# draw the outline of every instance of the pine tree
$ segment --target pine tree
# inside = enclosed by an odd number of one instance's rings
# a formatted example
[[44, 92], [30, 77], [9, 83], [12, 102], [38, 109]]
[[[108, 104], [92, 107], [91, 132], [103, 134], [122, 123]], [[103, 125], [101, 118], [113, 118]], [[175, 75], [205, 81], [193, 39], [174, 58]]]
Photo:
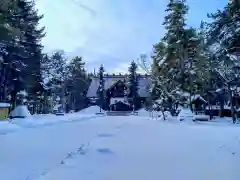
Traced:
[[161, 41], [154, 46], [153, 63], [151, 76], [152, 82], [152, 87], [150, 88], [151, 94], [153, 100], [160, 99], [163, 103], [165, 98], [170, 102], [167, 104], [172, 104], [172, 101], [177, 99], [176, 95], [175, 95], [177, 91], [184, 91], [186, 83], [185, 75], [186, 73], [186, 62], [188, 62], [187, 52], [188, 53], [186, 46], [187, 42], [186, 38], [187, 36], [185, 25], [185, 16], [188, 12], [188, 8], [184, 0], [170, 0], [166, 10], [168, 14], [165, 18], [163, 25], [164, 25], [167, 31], [165, 35]]
[[165, 18], [165, 20], [163, 24], [165, 27], [167, 31], [166, 35], [164, 36], [163, 41], [166, 45], [166, 48], [165, 63], [162, 64], [160, 75], [164, 75], [165, 76], [163, 77], [168, 79], [167, 87], [170, 91], [170, 92], [178, 88], [183, 88], [184, 80], [184, 66], [186, 59], [186, 52], [183, 45], [185, 31], [184, 26], [185, 28], [185, 16], [188, 12], [188, 8], [186, 4], [185, 5], [185, 0], [170, 0], [169, 4], [167, 6], [166, 12], [168, 12], [168, 14]]
[[239, 66], [239, 60], [236, 58], [240, 56], [240, 44], [239, 40], [240, 36], [240, 4], [238, 0], [230, 0], [223, 10], [219, 10], [215, 13], [209, 14], [208, 17], [212, 19], [212, 22], [208, 24], [208, 43], [214, 50], [215, 55], [218, 60], [218, 66], [216, 70], [222, 77], [224, 79], [227, 81], [232, 78], [231, 75], [234, 72], [232, 71], [234, 66]]
[[51, 58], [48, 54], [44, 54], [42, 59], [41, 60], [41, 64], [40, 62], [41, 66], [40, 68], [41, 74], [41, 79], [46, 82], [46, 81], [50, 79], [48, 78], [51, 77]]
[[18, 0], [10, 2], [7, 13], [4, 14], [4, 18], [7, 23], [11, 28], [9, 29], [13, 32], [19, 32], [18, 36], [13, 35], [11, 39], [2, 43], [2, 53], [3, 63], [1, 69], [1, 78], [0, 80], [3, 85], [1, 89], [1, 99], [6, 99], [7, 93], [11, 93], [11, 100], [14, 106], [16, 99], [16, 93], [23, 89], [26, 89], [31, 92], [31, 89], [38, 89], [34, 91], [35, 97], [40, 88], [41, 90], [40, 75], [40, 69], [41, 47], [39, 42], [43, 35], [43, 29], [38, 30], [38, 21], [43, 17], [37, 15], [37, 11], [35, 9], [33, 1], [22, 0]]
[[133, 61], [132, 61], [130, 66], [128, 70], [129, 72], [128, 80], [127, 84], [128, 88], [128, 93], [129, 91], [128, 97], [130, 101], [131, 105], [133, 108], [133, 110], [135, 110], [137, 106], [138, 90], [139, 87], [137, 86], [139, 85], [138, 82], [138, 78], [137, 71], [136, 73], [138, 66], [137, 68], [137, 64]]
[[100, 111], [101, 113], [101, 109], [104, 107], [105, 101], [105, 88], [104, 73], [104, 68], [102, 64], [99, 69], [98, 75], [99, 79], [99, 86], [97, 92], [98, 98], [98, 102], [100, 106]]
[[11, 41], [13, 38], [17, 36], [18, 38], [20, 35], [20, 31], [12, 26], [5, 17], [9, 16], [10, 12], [11, 11], [17, 8], [15, 0], [1, 0], [0, 3], [0, 42], [2, 43], [6, 43], [7, 41]]
[[[17, 48], [14, 48], [19, 50], [19, 49], [14, 41], [15, 35], [17, 38], [19, 34], [15, 33], [15, 29], [13, 27], [11, 23], [11, 21], [9, 21], [9, 17], [13, 17], [12, 14], [13, 11], [16, 11], [17, 7], [16, 6], [15, 1], [11, 1], [3, 0], [5, 1], [1, 1], [0, 8], [0, 38], [0, 100], [2, 101], [6, 101], [8, 96], [7, 92], [11, 90], [10, 89], [9, 84], [13, 85], [13, 82], [9, 83], [9, 77], [13, 77], [15, 81], [14, 82], [16, 82], [16, 74], [18, 73], [12, 74], [12, 73], [14, 69], [12, 68], [16, 68], [16, 66], [19, 66], [17, 63], [12, 64], [12, 60], [14, 57], [16, 58], [16, 54], [11, 53], [11, 50], [15, 47]], [[18, 67], [18, 71], [19, 70], [21, 69]], [[13, 62], [16, 62], [16, 59], [14, 59], [15, 61]]]
[[201, 57], [201, 40], [196, 30], [197, 29], [190, 28], [185, 30], [184, 41], [184, 48], [186, 52], [186, 60], [184, 66], [184, 79], [183, 90], [190, 93], [191, 94], [198, 92], [198, 93], [202, 92], [203, 88], [203, 79], [202, 74], [205, 73], [205, 69], [202, 67], [204, 67], [206, 62], [204, 61], [206, 60]]
[[67, 84], [66, 84], [69, 73], [66, 62], [67, 61], [65, 55], [64, 51], [60, 50], [62, 51], [58, 51], [54, 52], [50, 58], [50, 68], [51, 68], [49, 73], [52, 74], [49, 76], [50, 82], [50, 87], [51, 87], [54, 98], [55, 102], [57, 98], [60, 97], [61, 107], [62, 111], [66, 112], [65, 111], [66, 99], [66, 94]]
[[[14, 36], [10, 39], [3, 41], [2, 40], [1, 49], [1, 54], [2, 60], [1, 64], [0, 81], [1, 86], [0, 91], [1, 99], [2, 101], [6, 101], [8, 96], [12, 97], [11, 98], [12, 108], [14, 108], [16, 103], [16, 95], [19, 91], [24, 89], [23, 76], [22, 72], [25, 68], [26, 66], [24, 63], [25, 58], [27, 58], [23, 55], [26, 54], [24, 48], [18, 43], [20, 42], [16, 39], [19, 38], [23, 35], [21, 31], [21, 36], [15, 37]], [[5, 18], [9, 25], [12, 25], [14, 28], [14, 24], [12, 20], [14, 18], [13, 12], [17, 11], [19, 9], [14, 7], [14, 9], [10, 8], [8, 12], [9, 13], [4, 14]]]
[[160, 73], [164, 70], [162, 68], [164, 67], [166, 59], [166, 44], [162, 41], [161, 41], [155, 45], [154, 46], [154, 52], [152, 57], [153, 61], [151, 68], [151, 82], [152, 86], [150, 88], [150, 92], [151, 98], [153, 101], [158, 99], [160, 98], [167, 97], [169, 96], [169, 92], [167, 89], [167, 84], [169, 83], [169, 79], [165, 78], [166, 77], [162, 74]]
[[89, 79], [86, 72], [85, 67], [84, 69], [85, 64], [83, 61], [82, 57], [78, 57], [78, 56], [73, 58], [68, 66], [69, 75], [67, 81], [67, 89], [69, 100], [68, 99], [69, 108], [72, 110], [81, 110], [81, 109], [86, 107], [87, 105], [87, 101], [86, 94], [89, 83]]
[[[220, 78], [223, 82], [222, 81], [222, 86], [228, 84], [229, 98], [231, 103], [231, 107], [233, 119], [235, 122], [235, 112], [232, 101], [232, 94], [231, 89], [229, 83], [233, 80], [238, 78], [239, 73], [234, 70], [240, 68], [239, 58], [240, 56], [240, 40], [239, 42], [240, 34], [240, 2], [237, 0], [230, 0], [223, 10], [219, 10], [215, 13], [207, 15], [212, 19], [212, 22], [208, 24], [208, 45], [214, 49], [214, 55], [218, 62], [218, 64], [214, 71]], [[221, 104], [223, 110], [223, 101]]]
[[42, 15], [38, 15], [37, 11], [35, 9], [35, 4], [33, 0], [29, 1], [25, 0], [18, 0], [18, 3], [19, 11], [16, 15], [16, 19], [19, 23], [15, 26], [18, 28], [23, 32], [24, 32], [24, 38], [20, 38], [20, 43], [24, 48], [27, 54], [27, 58], [25, 59], [25, 63], [27, 67], [23, 73], [25, 73], [25, 82], [26, 82], [25, 86], [31, 98], [35, 101], [39, 98], [39, 97], [44, 91], [42, 84], [41, 71], [41, 59], [43, 58], [42, 49], [42, 44], [41, 46], [40, 41], [44, 35], [44, 28], [38, 28], [39, 22], [43, 17]]

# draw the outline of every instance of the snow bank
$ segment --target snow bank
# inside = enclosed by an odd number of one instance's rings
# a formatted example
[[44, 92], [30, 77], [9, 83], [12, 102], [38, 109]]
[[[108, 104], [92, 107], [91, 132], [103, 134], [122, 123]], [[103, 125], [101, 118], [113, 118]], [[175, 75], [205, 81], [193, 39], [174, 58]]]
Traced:
[[0, 107], [10, 107], [11, 105], [12, 104], [6, 103], [0, 103]]
[[190, 109], [182, 109], [179, 114], [178, 116], [178, 120], [180, 121], [187, 120], [194, 120], [194, 116], [195, 117], [193, 113]]
[[[164, 120], [164, 119], [163, 115], [161, 111], [156, 111], [150, 112], [143, 109], [142, 109], [138, 111], [139, 116], [142, 116], [149, 117], [153, 118], [157, 120]], [[176, 118], [172, 116], [170, 112], [168, 111], [166, 111], [164, 112], [165, 120], [175, 120]]]
[[[171, 120], [175, 120], [175, 119], [171, 114], [169, 111], [164, 111], [165, 120], [169, 120], [167, 121]], [[162, 112], [160, 112], [162, 111], [158, 112], [158, 120], [164, 120], [164, 118]]]
[[17, 125], [13, 124], [8, 121], [1, 121], [0, 124], [0, 134], [6, 134], [12, 132], [14, 132], [20, 129], [21, 128]]
[[151, 112], [146, 110], [146, 109], [143, 108], [137, 111], [139, 116], [147, 116], [147, 117], [151, 116]]
[[31, 115], [27, 107], [28, 106], [22, 105], [18, 106], [14, 109], [14, 110], [10, 112], [9, 117], [13, 117], [11, 118], [18, 117], [22, 117], [22, 118], [31, 116]]
[[21, 127], [30, 128], [42, 126], [46, 126], [58, 124], [65, 123], [69, 123], [77, 121], [81, 121], [93, 118], [99, 116], [87, 114], [86, 115], [74, 113], [70, 113], [72, 114], [66, 114], [63, 116], [58, 116], [51, 114], [43, 116], [37, 116], [37, 115], [25, 118], [16, 118], [11, 121], [12, 124], [15, 124]]
[[194, 119], [200, 121], [208, 121], [209, 120], [209, 116], [207, 115], [194, 115]]
[[[92, 114], [99, 113], [100, 112], [100, 108], [99, 106], [91, 106], [89, 107], [84, 109], [78, 112], [86, 114]], [[105, 110], [101, 110], [103, 113], [104, 111]]]

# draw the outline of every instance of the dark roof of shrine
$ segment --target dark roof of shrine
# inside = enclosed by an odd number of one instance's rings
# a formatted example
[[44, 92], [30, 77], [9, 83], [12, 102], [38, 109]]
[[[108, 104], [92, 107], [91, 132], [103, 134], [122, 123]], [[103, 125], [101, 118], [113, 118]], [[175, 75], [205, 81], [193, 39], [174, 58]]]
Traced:
[[[138, 93], [140, 97], [147, 97], [149, 93], [150, 79], [150, 77], [146, 75], [140, 75], [138, 76], [139, 80], [139, 86]], [[123, 81], [127, 80], [127, 75], [104, 75], [104, 79], [105, 83], [104, 85], [105, 89], [106, 90], [113, 86], [113, 85], [119, 81], [125, 82]], [[97, 97], [97, 92], [99, 85], [99, 78], [97, 77], [93, 77], [87, 93], [87, 97], [89, 98], [93, 98]]]

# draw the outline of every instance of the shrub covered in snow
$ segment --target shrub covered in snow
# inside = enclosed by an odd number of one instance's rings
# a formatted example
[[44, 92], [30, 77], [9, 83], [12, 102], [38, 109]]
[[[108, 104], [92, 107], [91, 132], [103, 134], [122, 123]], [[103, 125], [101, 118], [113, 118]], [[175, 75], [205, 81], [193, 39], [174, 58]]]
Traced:
[[23, 118], [27, 117], [31, 115], [27, 107], [28, 106], [22, 105], [18, 105], [20, 106], [17, 106], [14, 110], [10, 112], [9, 117], [12, 118]]
[[194, 120], [195, 118], [194, 114], [193, 113], [190, 109], [182, 109], [178, 115], [178, 120], [182, 121], [185, 120]]
[[[84, 109], [78, 112], [80, 112], [86, 114], [92, 114], [99, 113], [100, 107], [98, 106], [91, 106], [89, 107]], [[104, 112], [103, 109], [102, 112]]]

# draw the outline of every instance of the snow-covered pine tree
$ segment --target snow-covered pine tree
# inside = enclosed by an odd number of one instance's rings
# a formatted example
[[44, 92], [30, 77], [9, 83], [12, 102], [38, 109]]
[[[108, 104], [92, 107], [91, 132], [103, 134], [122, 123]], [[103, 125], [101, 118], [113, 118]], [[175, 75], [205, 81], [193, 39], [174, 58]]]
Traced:
[[206, 23], [202, 22], [201, 21], [200, 27], [198, 31], [198, 35], [200, 42], [199, 46], [200, 48], [199, 61], [204, 63], [201, 63], [202, 69], [202, 71], [200, 71], [199, 70], [198, 75], [203, 83], [201, 84], [204, 84], [202, 92], [206, 92], [212, 88], [213, 88], [211, 84], [210, 86], [211, 83], [209, 83], [214, 75], [214, 73], [213, 73], [218, 65], [217, 59], [214, 57], [214, 53], [212, 49], [208, 44], [208, 27]]
[[55, 97], [57, 96], [61, 98], [60, 99], [62, 107], [61, 106], [63, 112], [65, 112], [66, 100], [66, 90], [67, 86], [66, 85], [69, 74], [69, 73], [66, 62], [67, 62], [64, 51], [60, 50], [60, 51], [53, 52], [52, 56], [50, 58], [50, 68], [51, 68], [49, 73], [51, 74], [49, 78], [48, 76], [50, 83], [51, 81], [50, 86], [52, 90], [54, 98]]
[[239, 42], [240, 34], [240, 21], [239, 17], [240, 11], [240, 2], [237, 0], [230, 0], [223, 10], [219, 10], [215, 13], [209, 14], [208, 17], [212, 19], [212, 22], [208, 24], [208, 43], [214, 50], [215, 55], [218, 60], [218, 66], [215, 70], [223, 77], [221, 78], [227, 81], [232, 78], [231, 75], [233, 72], [234, 66], [239, 66], [239, 60], [236, 58], [240, 56], [240, 40]]
[[80, 110], [86, 107], [87, 105], [87, 100], [86, 95], [87, 89], [89, 85], [89, 79], [86, 72], [85, 67], [84, 69], [85, 64], [83, 61], [82, 57], [79, 57], [77, 56], [73, 58], [68, 65], [69, 76], [68, 77], [67, 82], [68, 102], [68, 107], [72, 110]]
[[166, 85], [169, 92], [171, 92], [179, 88], [182, 88], [184, 84], [184, 66], [186, 59], [186, 52], [183, 46], [185, 27], [185, 16], [188, 12], [188, 8], [186, 4], [186, 0], [170, 0], [169, 5], [168, 3], [166, 11], [168, 14], [165, 18], [163, 25], [164, 25], [167, 31], [163, 39], [163, 41], [166, 46], [164, 59], [164, 63], [161, 64], [160, 76], [163, 76], [167, 81]]
[[129, 71], [127, 86], [129, 94], [128, 93], [128, 98], [132, 107], [134, 112], [137, 106], [137, 101], [139, 85], [138, 81], [139, 79], [137, 78], [139, 78], [137, 74], [137, 68], [138, 68], [136, 63], [133, 61], [132, 61], [128, 70]]
[[204, 87], [203, 89], [204, 84], [203, 73], [204, 75], [206, 70], [205, 68], [206, 64], [206, 60], [205, 59], [201, 57], [201, 52], [202, 48], [201, 43], [201, 39], [199, 35], [196, 30], [197, 29], [190, 28], [189, 29], [185, 29], [184, 39], [183, 43], [184, 47], [184, 49], [186, 52], [186, 58], [184, 66], [184, 83], [182, 87], [184, 92], [188, 92], [191, 96], [192, 95], [196, 93], [203, 93]]
[[152, 56], [153, 62], [151, 68], [151, 82], [152, 86], [150, 88], [151, 99], [154, 100], [165, 97], [168, 97], [170, 94], [167, 88], [167, 83], [169, 83], [169, 79], [164, 76], [164, 74], [161, 74], [163, 68], [166, 60], [166, 44], [162, 41], [161, 41], [155, 45], [154, 46], [154, 51]]
[[104, 107], [105, 101], [105, 87], [104, 74], [104, 70], [105, 72], [103, 65], [101, 65], [99, 69], [98, 75], [99, 79], [99, 86], [97, 92], [98, 99], [98, 103], [100, 107], [100, 113], [103, 107]]
[[[42, 17], [38, 16], [37, 12], [34, 8], [34, 4], [33, 1], [21, 0], [16, 1], [10, 1], [13, 2], [9, 4], [8, 12], [4, 14], [4, 17], [10, 27], [14, 30], [18, 30], [19, 34], [18, 36], [15, 36], [10, 40], [1, 44], [2, 53], [3, 61], [1, 71], [1, 77], [0, 81], [4, 88], [1, 88], [2, 95], [1, 99], [6, 99], [6, 91], [11, 94], [12, 102], [15, 105], [16, 97], [16, 93], [22, 89], [30, 89], [28, 86], [35, 88], [37, 87], [33, 84], [39, 84], [39, 77], [40, 67], [38, 62], [41, 60], [35, 54], [41, 54], [41, 48], [36, 48], [36, 47], [41, 47], [39, 42], [43, 34], [42, 33], [43, 29], [38, 30], [38, 22]], [[30, 81], [31, 77], [38, 77]]]
[[40, 68], [41, 72], [41, 78], [42, 78], [44, 82], [46, 82], [50, 79], [48, 78], [51, 78], [51, 59], [49, 55], [48, 54], [44, 54], [42, 59], [41, 60], [41, 64], [40, 62], [41, 66], [41, 70]]
[[[218, 75], [223, 82], [221, 83], [226, 86], [231, 81], [239, 75], [239, 70], [238, 72], [234, 71], [240, 67], [239, 61], [240, 53], [240, 40], [239, 42], [240, 34], [240, 2], [237, 0], [230, 0], [223, 10], [219, 10], [215, 13], [209, 14], [208, 17], [211, 18], [212, 22], [208, 24], [208, 43], [213, 50], [218, 63], [217, 67], [214, 70]], [[229, 98], [232, 105], [232, 95], [229, 84], [228, 86]], [[235, 119], [233, 105], [231, 108], [232, 110], [233, 120]]]
[[40, 64], [42, 57], [43, 59], [41, 40], [44, 36], [44, 26], [43, 28], [39, 28], [39, 22], [43, 17], [42, 15], [38, 15], [38, 13], [36, 9], [35, 8], [35, 4], [33, 0], [27, 1], [29, 0], [18, 0], [17, 2], [19, 10], [15, 15], [16, 15], [16, 19], [18, 23], [16, 26], [18, 28], [24, 33], [24, 38], [20, 38], [20, 45], [24, 47], [26, 54], [27, 58], [26, 58], [24, 63], [25, 63], [27, 67], [23, 73], [25, 73], [25, 86], [29, 94], [29, 97], [35, 101], [39, 95], [43, 93], [44, 90], [42, 85], [42, 81], [40, 68], [41, 64]]
[[14, 28], [9, 22], [7, 18], [11, 13], [10, 12], [17, 8], [17, 4], [15, 0], [1, 0], [0, 3], [0, 41], [1, 43], [5, 43], [12, 40], [13, 38], [18, 37], [18, 39], [21, 34], [19, 30], [19, 29]]
[[6, 10], [1, 8], [1, 17], [3, 17], [3, 27], [7, 27], [8, 33], [8, 38], [1, 39], [0, 45], [1, 51], [0, 50], [1, 56], [1, 60], [0, 85], [1, 83], [0, 92], [0, 100], [6, 101], [7, 97], [11, 95], [11, 100], [14, 108], [16, 100], [16, 93], [22, 89], [23, 89], [23, 76], [22, 72], [25, 67], [24, 61], [26, 56], [24, 56], [25, 52], [24, 48], [19, 44], [19, 39], [24, 36], [23, 32], [19, 30], [16, 26], [18, 22], [16, 20], [16, 13], [20, 11], [17, 2], [18, 1], [8, 1]]

